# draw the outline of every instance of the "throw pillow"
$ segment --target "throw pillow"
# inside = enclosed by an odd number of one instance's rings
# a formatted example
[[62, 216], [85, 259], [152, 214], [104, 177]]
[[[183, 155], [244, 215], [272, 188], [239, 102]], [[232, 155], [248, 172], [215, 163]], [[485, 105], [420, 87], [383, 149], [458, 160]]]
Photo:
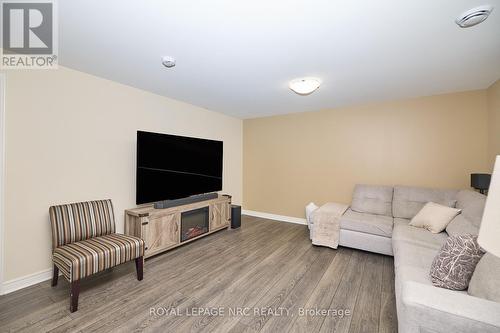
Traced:
[[469, 286], [468, 293], [473, 296], [482, 298], [497, 302], [500, 302], [500, 258], [488, 253], [486, 253], [481, 259], [477, 265], [470, 282]]
[[438, 287], [454, 290], [465, 290], [468, 286], [477, 264], [483, 255], [484, 252], [477, 242], [477, 236], [469, 235], [459, 235], [457, 236], [450, 236], [440, 250], [432, 263], [430, 273], [430, 277], [433, 284]]
[[434, 233], [438, 233], [442, 232], [451, 221], [456, 216], [460, 213], [460, 209], [453, 208], [445, 206], [432, 202], [428, 202], [412, 219], [409, 225], [426, 229]]

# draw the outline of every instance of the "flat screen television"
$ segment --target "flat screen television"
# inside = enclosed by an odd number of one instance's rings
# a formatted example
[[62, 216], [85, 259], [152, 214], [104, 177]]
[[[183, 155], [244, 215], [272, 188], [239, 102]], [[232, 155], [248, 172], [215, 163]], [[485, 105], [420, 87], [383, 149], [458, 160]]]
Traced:
[[223, 146], [223, 142], [219, 141], [172, 135], [141, 131], [137, 131], [137, 160], [136, 183], [136, 203], [140, 204], [188, 197], [194, 195], [208, 193], [222, 190]]

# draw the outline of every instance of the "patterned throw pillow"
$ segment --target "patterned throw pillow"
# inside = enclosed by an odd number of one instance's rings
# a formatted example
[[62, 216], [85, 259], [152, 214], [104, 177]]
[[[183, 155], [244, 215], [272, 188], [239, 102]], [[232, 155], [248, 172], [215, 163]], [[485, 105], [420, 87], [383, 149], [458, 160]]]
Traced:
[[465, 290], [468, 286], [477, 264], [485, 252], [480, 247], [477, 241], [477, 236], [469, 235], [458, 235], [449, 237], [433, 261], [430, 272], [431, 281], [435, 286], [448, 289], [457, 290]]

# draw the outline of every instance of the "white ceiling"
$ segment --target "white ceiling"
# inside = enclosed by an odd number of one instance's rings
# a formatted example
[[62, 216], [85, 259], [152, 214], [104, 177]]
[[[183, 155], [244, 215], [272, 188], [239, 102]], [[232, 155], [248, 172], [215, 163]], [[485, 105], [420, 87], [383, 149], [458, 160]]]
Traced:
[[[486, 88], [500, 77], [500, 0], [392, 0], [326, 0], [254, 0], [250, 1], [220, 0], [141, 1], [137, 0], [59, 0], [59, 40], [60, 64], [72, 68], [240, 118], [250, 118], [278, 114], [309, 111], [360, 103]], [[486, 22], [468, 29], [460, 29], [453, 20], [464, 11], [481, 4], [490, 4], [496, 7]], [[322, 86], [310, 96], [298, 96], [287, 88], [288, 80], [302, 76], [317, 76], [323, 80]], [[160, 64], [163, 54], [176, 57], [177, 66], [169, 70]]]

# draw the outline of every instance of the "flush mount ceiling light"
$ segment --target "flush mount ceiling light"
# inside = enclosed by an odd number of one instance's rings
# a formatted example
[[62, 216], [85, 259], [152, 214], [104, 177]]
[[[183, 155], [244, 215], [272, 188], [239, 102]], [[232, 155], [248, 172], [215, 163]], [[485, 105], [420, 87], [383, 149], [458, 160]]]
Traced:
[[482, 6], [476, 7], [467, 11], [462, 14], [455, 20], [456, 24], [462, 28], [466, 28], [471, 27], [480, 23], [486, 20], [490, 14], [493, 9], [493, 7], [489, 5], [484, 5]]
[[170, 68], [174, 67], [176, 65], [176, 61], [173, 57], [167, 56], [163, 56], [162, 59], [162, 63], [165, 67]]
[[308, 77], [306, 78], [300, 78], [292, 80], [289, 84], [289, 88], [296, 93], [300, 95], [308, 95], [318, 89], [321, 84], [321, 82], [318, 78]]

